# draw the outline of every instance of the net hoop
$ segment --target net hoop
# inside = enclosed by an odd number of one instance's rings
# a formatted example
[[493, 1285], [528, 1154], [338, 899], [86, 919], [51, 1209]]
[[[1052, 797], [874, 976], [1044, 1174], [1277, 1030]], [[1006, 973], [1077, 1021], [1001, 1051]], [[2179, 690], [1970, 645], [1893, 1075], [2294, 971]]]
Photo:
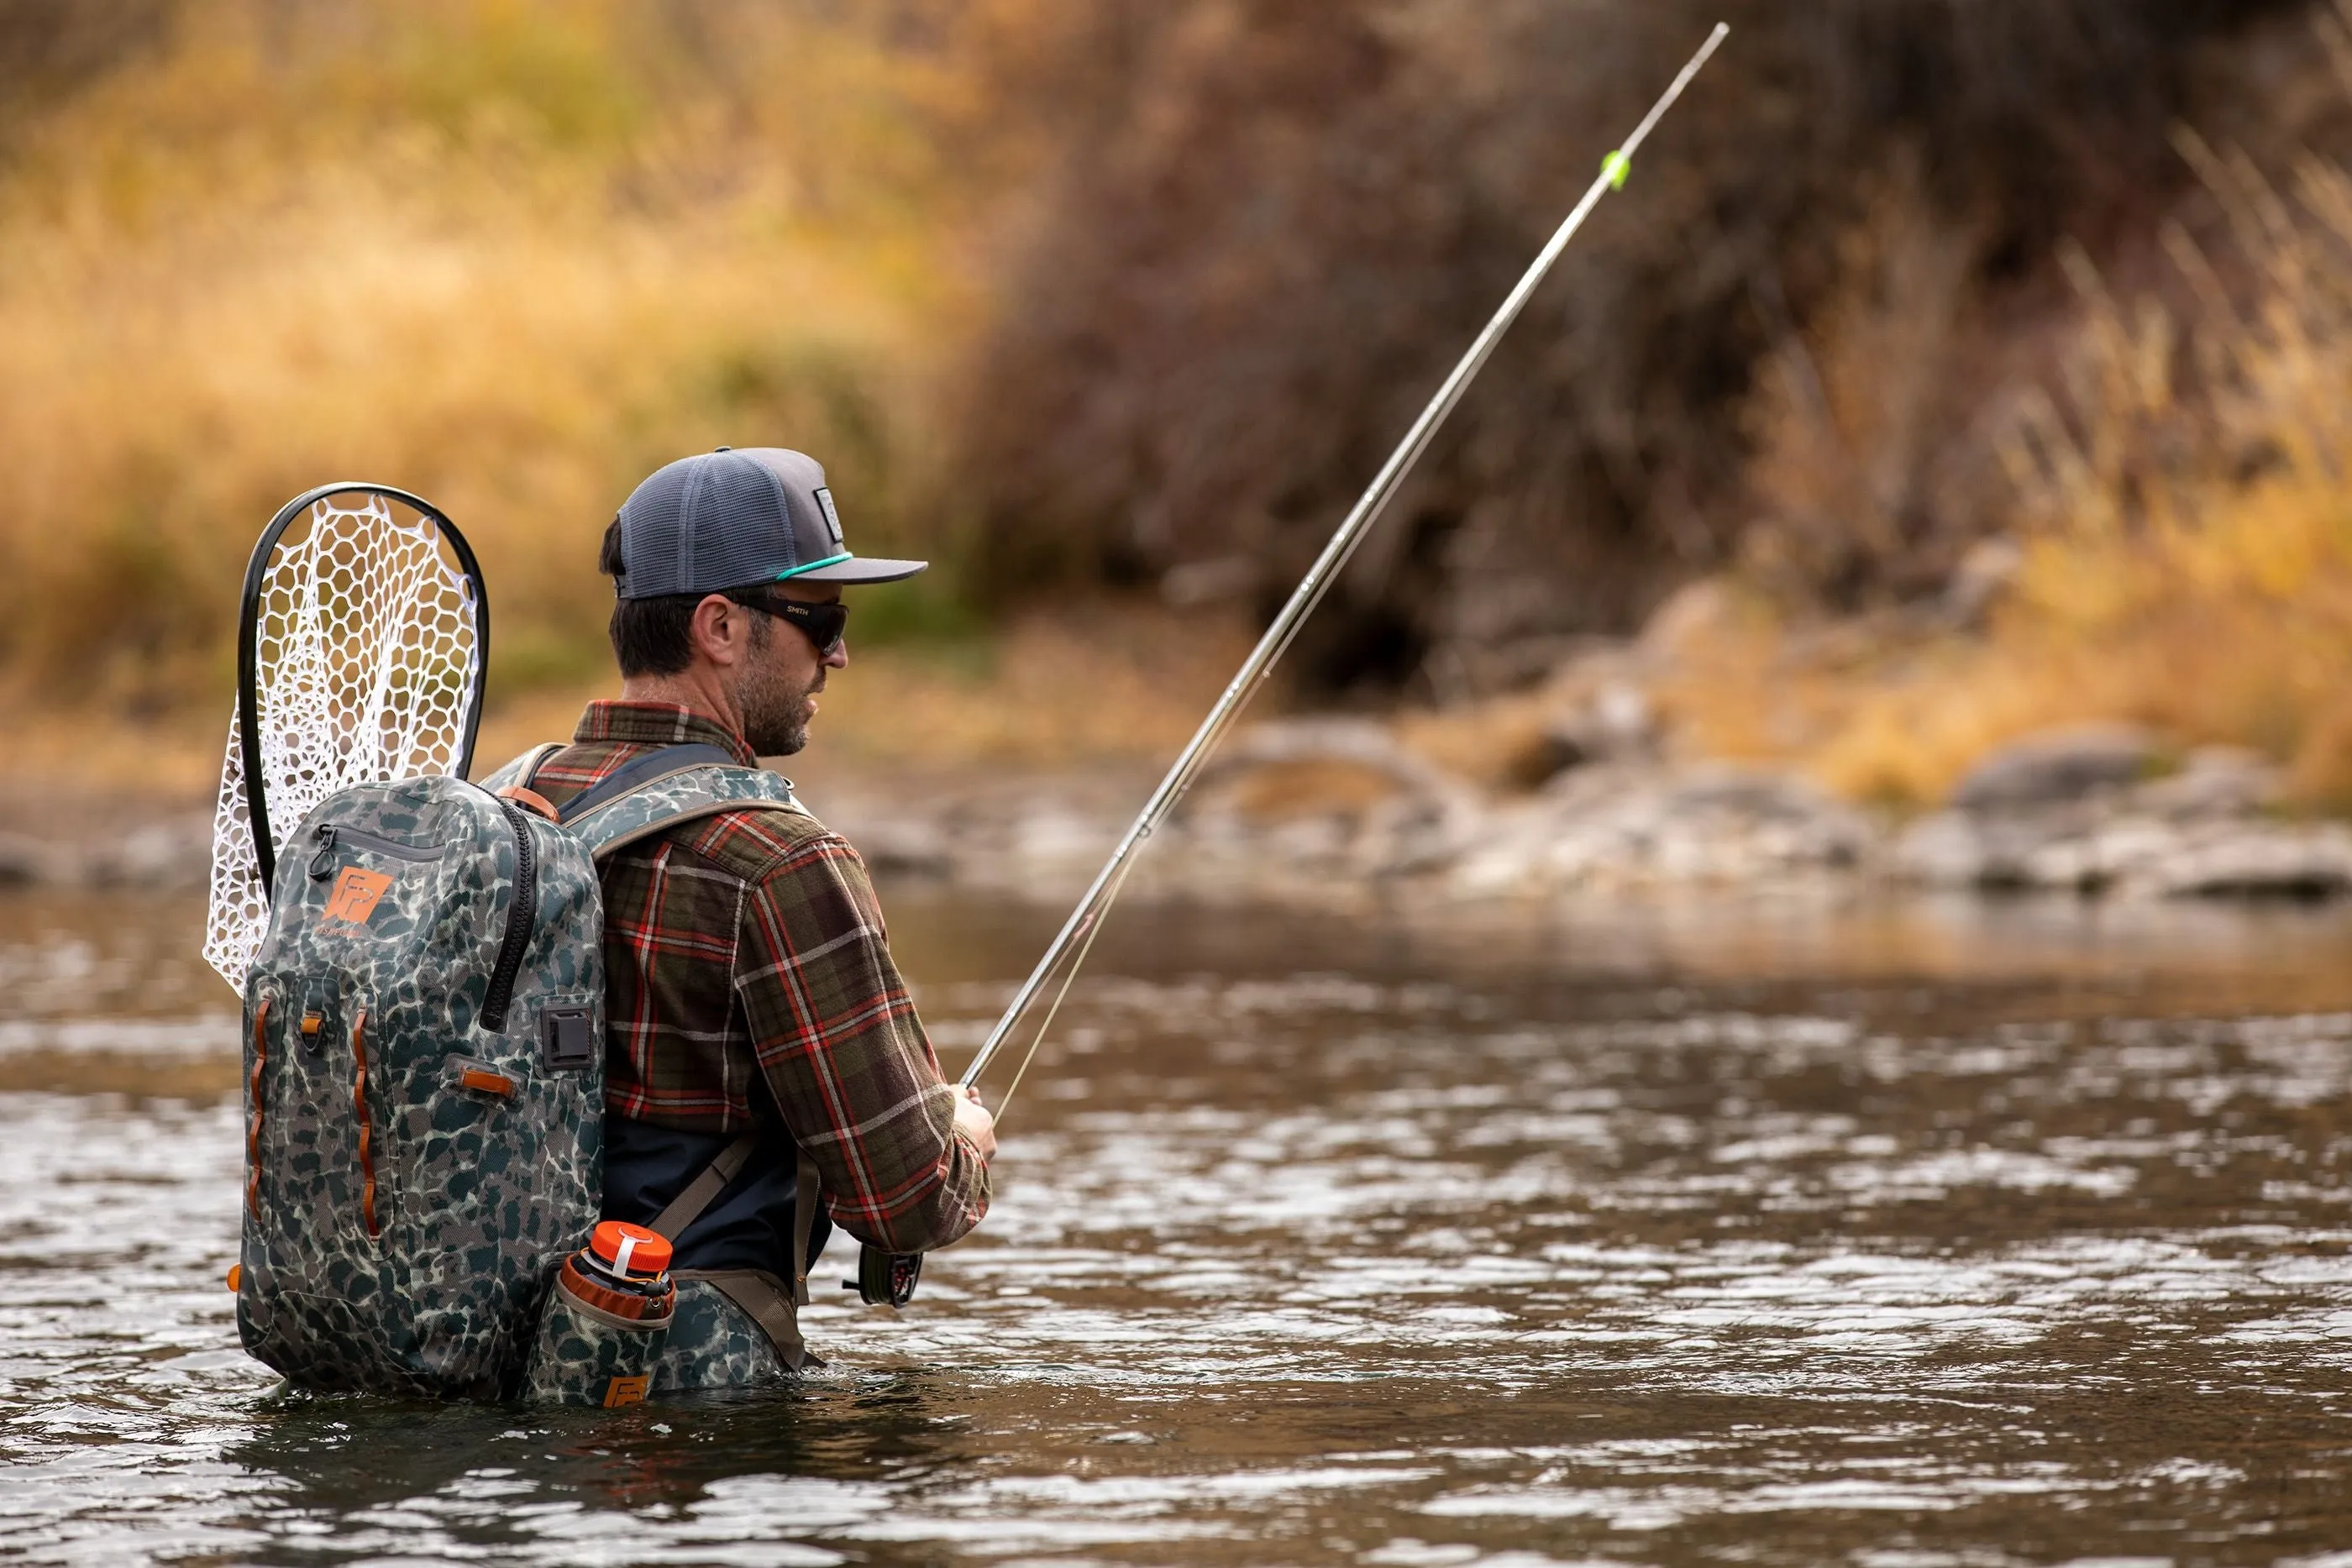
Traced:
[[479, 725], [489, 632], [487, 590], [476, 557], [461, 533], [441, 510], [415, 494], [393, 486], [355, 482], [338, 482], [316, 487], [287, 502], [264, 530], [249, 559], [241, 596], [238, 648], [238, 729], [244, 764], [244, 782], [254, 850], [265, 898], [274, 880], [275, 852], [267, 809], [257, 684], [261, 593], [272, 556], [285, 532], [320, 503], [341, 494], [367, 493], [398, 501], [428, 518], [451, 547], [472, 593], [475, 643], [462, 737], [451, 776], [462, 778], [469, 771]]
[[236, 699], [215, 819], [212, 889], [205, 957], [238, 989], [265, 931], [282, 839], [326, 794], [356, 784], [436, 774], [463, 778], [471, 768], [481, 715], [489, 632], [487, 589], [473, 549], [446, 515], [417, 495], [391, 486], [343, 481], [311, 488], [280, 507], [257, 541], [245, 575], [238, 618]]

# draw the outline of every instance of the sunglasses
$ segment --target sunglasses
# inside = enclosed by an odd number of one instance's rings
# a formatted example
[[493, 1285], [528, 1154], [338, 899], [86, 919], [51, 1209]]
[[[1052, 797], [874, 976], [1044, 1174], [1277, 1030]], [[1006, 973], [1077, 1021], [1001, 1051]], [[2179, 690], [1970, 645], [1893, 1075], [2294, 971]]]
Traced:
[[783, 619], [793, 623], [808, 637], [821, 656], [832, 653], [841, 644], [849, 612], [845, 603], [807, 603], [759, 594], [746, 594], [739, 598], [730, 594], [736, 601], [768, 616]]

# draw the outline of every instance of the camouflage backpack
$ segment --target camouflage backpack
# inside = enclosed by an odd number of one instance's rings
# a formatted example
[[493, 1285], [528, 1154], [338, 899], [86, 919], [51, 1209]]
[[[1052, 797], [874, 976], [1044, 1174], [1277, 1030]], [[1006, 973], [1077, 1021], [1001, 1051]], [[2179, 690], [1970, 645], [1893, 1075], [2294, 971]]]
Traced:
[[550, 1279], [594, 1227], [601, 1203], [604, 1002], [597, 858], [690, 819], [749, 806], [798, 810], [786, 779], [740, 765], [715, 746], [670, 746], [636, 758], [557, 811], [518, 783], [556, 747], [546, 746], [478, 786], [443, 777], [360, 786], [329, 796], [299, 826], [278, 860], [269, 930], [247, 976], [244, 1023], [247, 1166], [236, 1315], [244, 1346], [300, 1387], [490, 1399], [514, 1392]]

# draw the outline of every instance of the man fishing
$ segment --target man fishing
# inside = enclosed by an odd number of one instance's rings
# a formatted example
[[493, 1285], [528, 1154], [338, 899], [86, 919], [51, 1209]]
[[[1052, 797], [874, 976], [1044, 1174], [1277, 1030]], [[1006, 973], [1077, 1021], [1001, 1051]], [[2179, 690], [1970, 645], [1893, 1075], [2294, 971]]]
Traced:
[[[627, 847], [600, 864], [606, 980], [604, 1217], [650, 1226], [702, 1200], [673, 1241], [678, 1312], [652, 1384], [656, 1392], [781, 1379], [802, 1357], [791, 1309], [796, 1200], [811, 1225], [800, 1240], [813, 1259], [833, 1223], [883, 1251], [915, 1254], [958, 1240], [987, 1210], [993, 1122], [976, 1094], [947, 1083], [890, 954], [876, 894], [856, 850], [807, 814], [744, 810], [702, 817]], [[635, 488], [604, 535], [600, 566], [617, 591], [608, 631], [622, 678], [621, 696], [590, 703], [570, 744], [532, 768], [529, 787], [559, 808], [655, 747], [698, 744], [719, 747], [742, 766], [802, 750], [829, 674], [848, 665], [843, 588], [911, 578], [928, 563], [856, 557], [847, 549], [821, 465], [793, 450], [723, 448], [667, 465]], [[719, 1163], [747, 1133], [759, 1135], [738, 1170]], [[798, 1186], [812, 1174], [824, 1201], [817, 1214]]]
[[[1173, 808], [1590, 213], [1626, 179], [1633, 153], [1727, 37], [1719, 26], [1598, 175], [1431, 399], [1185, 746], [966, 1069], [962, 1091], [945, 1082], [895, 967], [863, 864], [754, 760], [800, 750], [829, 672], [847, 666], [842, 587], [908, 578], [926, 563], [856, 558], [815, 461], [783, 449], [720, 450], [664, 466], [631, 495], [604, 540], [623, 695], [590, 705], [570, 746], [541, 747], [475, 787], [446, 776], [345, 778], [289, 748], [290, 700], [318, 686], [321, 559], [297, 556], [274, 643], [259, 635], [275, 552], [307, 509], [314, 543], [335, 516], [381, 519], [394, 499], [429, 521], [465, 569], [434, 622], [472, 627], [464, 682], [421, 685], [401, 669], [350, 684], [359, 727], [383, 727], [382, 694], [450, 693], [448, 753], [461, 774], [470, 755], [486, 632], [479, 573], [453, 527], [418, 497], [378, 486], [329, 486], [288, 503], [256, 546], [240, 618], [238, 721], [222, 786], [228, 866], [235, 900], [215, 962], [245, 992], [248, 1179], [237, 1292], [240, 1337], [252, 1353], [305, 1386], [480, 1397], [511, 1390], [516, 1328], [549, 1297], [522, 1377], [531, 1398], [614, 1406], [667, 1391], [780, 1381], [807, 1362], [793, 1309], [829, 1217], [867, 1245], [856, 1288], [866, 1301], [906, 1301], [924, 1252], [964, 1236], [985, 1213], [995, 1123], [970, 1089], [1042, 998], [1021, 1065], [1024, 1071], [1145, 841]], [[304, 803], [307, 858], [275, 874], [268, 790]], [[583, 964], [590, 932], [601, 932], [605, 1013], [601, 1062]], [[549, 1259], [585, 1221], [600, 1188], [604, 1219], [581, 1255]], [[266, 930], [248, 917], [252, 889], [273, 889]], [[372, 497], [360, 513], [328, 508], [351, 490]], [[418, 534], [376, 528], [370, 549]], [[602, 1140], [592, 1082], [604, 1067]]]

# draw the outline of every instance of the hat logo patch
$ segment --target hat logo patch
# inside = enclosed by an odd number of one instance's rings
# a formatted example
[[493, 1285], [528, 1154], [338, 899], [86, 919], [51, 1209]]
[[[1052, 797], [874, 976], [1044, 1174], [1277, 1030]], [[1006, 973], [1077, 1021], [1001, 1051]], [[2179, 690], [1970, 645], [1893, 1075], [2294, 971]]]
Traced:
[[828, 486], [817, 486], [813, 493], [818, 503], [830, 536], [831, 543], [837, 548], [844, 544], [843, 529]]

